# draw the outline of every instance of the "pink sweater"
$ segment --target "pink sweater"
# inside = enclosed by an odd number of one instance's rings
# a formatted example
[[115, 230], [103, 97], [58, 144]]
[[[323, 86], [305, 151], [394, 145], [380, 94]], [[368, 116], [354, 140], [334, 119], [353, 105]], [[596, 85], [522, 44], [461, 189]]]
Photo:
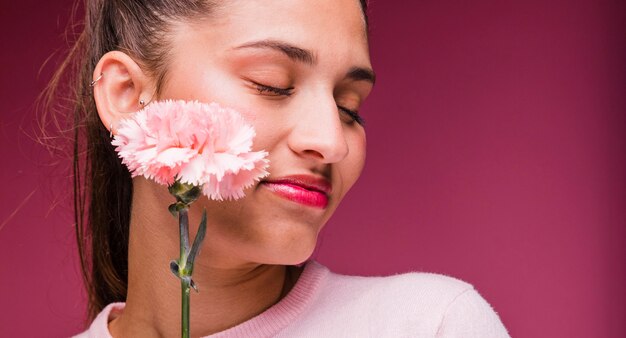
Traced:
[[[494, 311], [472, 286], [462, 281], [442, 275], [416, 272], [384, 277], [364, 277], [335, 274], [324, 266], [314, 261], [308, 261], [300, 277], [287, 296], [259, 315], [236, 326], [207, 337], [433, 337], [492, 338], [509, 337], [507, 331]], [[125, 303], [114, 303], [107, 306], [97, 317], [87, 331], [75, 337], [82, 338], [111, 338], [107, 323], [124, 310]]]

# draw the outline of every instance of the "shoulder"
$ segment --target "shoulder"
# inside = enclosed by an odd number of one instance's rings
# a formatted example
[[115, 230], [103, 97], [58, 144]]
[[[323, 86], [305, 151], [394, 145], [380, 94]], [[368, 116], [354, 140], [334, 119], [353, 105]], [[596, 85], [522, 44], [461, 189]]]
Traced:
[[498, 315], [488, 302], [473, 288], [467, 290], [456, 296], [452, 302], [447, 307], [441, 322], [437, 331], [437, 337], [457, 337], [480, 338], [493, 338], [510, 337]]
[[418, 305], [429, 309], [431, 313], [437, 311], [443, 312], [448, 305], [458, 296], [469, 290], [473, 290], [473, 285], [453, 277], [440, 274], [420, 272], [409, 272], [387, 276], [376, 276], [370, 277], [343, 275], [331, 273], [329, 277], [329, 283], [335, 291], [340, 291], [350, 293], [357, 293], [365, 295], [369, 298], [376, 298], [378, 302], [387, 303], [391, 306], [405, 305], [414, 308]]
[[382, 319], [387, 325], [393, 325], [398, 328], [406, 328], [406, 333], [422, 332], [441, 337], [509, 337], [498, 316], [492, 308], [470, 283], [447, 275], [422, 272], [410, 272], [388, 276], [372, 277], [353, 276], [330, 273], [326, 289], [330, 297], [337, 297], [347, 304], [353, 304], [358, 311], [368, 311], [368, 317]]
[[111, 303], [104, 308], [93, 321], [90, 326], [87, 330], [79, 334], [72, 337], [73, 338], [112, 338], [108, 329], [108, 325], [109, 321], [116, 317], [120, 312], [122, 312], [125, 306], [125, 303]]

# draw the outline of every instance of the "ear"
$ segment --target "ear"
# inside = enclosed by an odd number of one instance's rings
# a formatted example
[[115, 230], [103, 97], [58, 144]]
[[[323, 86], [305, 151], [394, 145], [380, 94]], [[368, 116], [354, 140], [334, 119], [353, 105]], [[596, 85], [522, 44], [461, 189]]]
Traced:
[[149, 79], [144, 73], [136, 62], [125, 53], [118, 51], [112, 51], [103, 55], [94, 69], [93, 78], [95, 80], [99, 78], [94, 85], [94, 98], [99, 116], [104, 126], [108, 129], [115, 125], [119, 120], [128, 117], [129, 114], [139, 110], [143, 107], [140, 103], [140, 99], [147, 103], [152, 98], [153, 92]]

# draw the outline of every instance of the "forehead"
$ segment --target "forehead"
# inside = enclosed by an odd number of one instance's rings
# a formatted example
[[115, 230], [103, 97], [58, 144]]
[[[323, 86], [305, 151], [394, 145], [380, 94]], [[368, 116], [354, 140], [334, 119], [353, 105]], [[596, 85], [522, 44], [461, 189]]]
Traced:
[[206, 44], [213, 51], [225, 50], [254, 41], [271, 39], [283, 41], [312, 51], [317, 59], [323, 62], [327, 60], [336, 63], [344, 62], [364, 66], [370, 65], [365, 21], [359, 0], [234, 0], [222, 5], [210, 18], [181, 26], [174, 38], [176, 45], [176, 40], [191, 43], [198, 38], [203, 39], [194, 43]]

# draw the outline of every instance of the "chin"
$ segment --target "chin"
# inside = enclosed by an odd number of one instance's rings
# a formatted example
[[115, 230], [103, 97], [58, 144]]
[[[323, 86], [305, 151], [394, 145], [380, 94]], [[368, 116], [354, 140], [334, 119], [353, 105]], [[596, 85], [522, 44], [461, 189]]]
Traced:
[[314, 235], [309, 234], [301, 236], [286, 238], [284, 237], [266, 246], [267, 254], [265, 263], [269, 264], [284, 265], [296, 265], [304, 262], [310, 258], [316, 246], [317, 234]]
[[304, 248], [295, 253], [293, 253], [288, 261], [283, 263], [285, 265], [297, 265], [302, 263], [309, 259], [313, 253], [314, 249], [315, 249], [315, 245], [306, 248]]

